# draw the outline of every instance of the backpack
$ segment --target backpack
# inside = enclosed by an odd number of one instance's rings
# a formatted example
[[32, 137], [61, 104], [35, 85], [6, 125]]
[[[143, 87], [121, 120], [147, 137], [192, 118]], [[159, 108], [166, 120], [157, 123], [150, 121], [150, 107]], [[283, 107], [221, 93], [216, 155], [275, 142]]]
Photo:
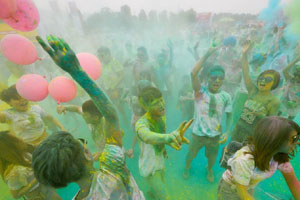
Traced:
[[228, 145], [224, 147], [220, 161], [220, 166], [223, 168], [231, 170], [231, 168], [232, 167], [228, 166], [228, 160], [233, 157], [234, 154], [244, 146], [244, 144], [236, 141], [231, 141]]

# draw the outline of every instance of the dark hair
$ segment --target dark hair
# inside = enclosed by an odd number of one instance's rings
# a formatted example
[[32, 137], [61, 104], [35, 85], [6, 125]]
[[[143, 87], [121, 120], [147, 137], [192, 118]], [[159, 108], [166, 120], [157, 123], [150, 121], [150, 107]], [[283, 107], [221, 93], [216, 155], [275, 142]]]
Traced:
[[272, 74], [274, 77], [274, 82], [272, 86], [271, 90], [273, 90], [277, 88], [280, 82], [280, 73], [275, 70], [274, 70], [270, 69], [272, 70], [267, 70], [263, 72], [258, 76], [257, 81], [258, 83], [259, 78], [264, 75], [268, 74]]
[[162, 96], [162, 94], [159, 89], [155, 88], [157, 87], [147, 86], [149, 87], [145, 87], [142, 91], [139, 92], [138, 96], [139, 100], [143, 102], [148, 105], [149, 104], [154, 100], [158, 98], [161, 98]]
[[209, 69], [209, 74], [208, 74], [210, 77], [210, 73], [214, 72], [219, 71], [223, 73], [225, 76], [225, 72], [224, 67], [223, 67], [219, 65], [215, 65]]
[[12, 135], [7, 131], [2, 131], [4, 132], [0, 132], [0, 173], [3, 179], [3, 177], [5, 172], [8, 166], [12, 164], [13, 165], [19, 165], [27, 167], [31, 167], [31, 165], [30, 156], [27, 154], [32, 154], [34, 147], [31, 145], [24, 142], [20, 139]]
[[90, 113], [91, 115], [95, 115], [100, 117], [101, 119], [102, 115], [99, 111], [98, 108], [97, 108], [92, 100], [89, 100], [85, 101], [82, 105], [82, 111], [85, 113]]
[[74, 139], [70, 133], [61, 131], [50, 136], [45, 140], [37, 147], [33, 153], [32, 164], [34, 171], [35, 176], [40, 183], [51, 186], [55, 188], [59, 188], [67, 186], [69, 183], [77, 181], [85, 174], [88, 169], [85, 163], [86, 161], [84, 153], [84, 149], [78, 140]]
[[278, 153], [274, 156], [274, 154], [289, 138], [290, 134], [293, 130], [297, 131], [298, 135], [300, 135], [300, 128], [294, 121], [284, 118], [276, 116], [271, 116], [260, 120], [256, 126], [254, 132], [253, 136], [249, 139], [251, 144], [254, 146], [254, 150], [251, 153], [254, 157], [256, 167], [263, 171], [269, 170], [269, 164], [273, 156], [275, 161], [282, 163], [289, 161], [290, 156], [294, 156], [294, 151], [290, 155], [283, 153]]
[[0, 95], [0, 99], [5, 102], [8, 103], [13, 99], [16, 100], [20, 99], [21, 97], [18, 93], [16, 87], [16, 85], [13, 85], [8, 88], [3, 90]]

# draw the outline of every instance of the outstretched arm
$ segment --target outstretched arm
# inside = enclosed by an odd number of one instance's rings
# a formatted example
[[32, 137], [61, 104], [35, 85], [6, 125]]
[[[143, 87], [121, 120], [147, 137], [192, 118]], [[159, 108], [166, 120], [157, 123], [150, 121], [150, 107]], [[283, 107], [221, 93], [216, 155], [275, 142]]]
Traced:
[[11, 193], [14, 198], [18, 199], [25, 195], [35, 186], [37, 185], [35, 184], [39, 184], [38, 183], [36, 179], [34, 179], [26, 186], [25, 186], [18, 190], [10, 190]]
[[300, 60], [300, 56], [299, 56], [290, 63], [283, 69], [283, 73], [286, 80], [291, 80], [292, 78], [290, 74], [289, 75], [289, 70]]
[[243, 45], [243, 49], [242, 62], [243, 75], [246, 87], [246, 88], [248, 91], [248, 93], [251, 93], [256, 90], [254, 89], [256, 88], [251, 79], [250, 76], [249, 68], [248, 63], [248, 53], [252, 47], [252, 43], [251, 42], [247, 42], [247, 43]]
[[198, 75], [199, 71], [203, 69], [203, 65], [208, 58], [215, 52], [217, 48], [210, 48], [204, 56], [197, 62], [192, 70], [192, 83], [194, 91], [198, 92], [199, 91], [201, 87], [200, 80]]
[[184, 135], [186, 131], [190, 126], [192, 124], [193, 120], [191, 120], [187, 122], [184, 122], [180, 125], [178, 129], [169, 134], [163, 134], [154, 132], [149, 129], [146, 124], [142, 123], [137, 123], [136, 125], [136, 129], [137, 137], [147, 144], [167, 144], [174, 148], [174, 149], [179, 150], [181, 149], [181, 143], [189, 143], [189, 142], [184, 136]]
[[58, 105], [57, 108], [57, 113], [59, 114], [63, 114], [61, 113], [65, 114], [67, 112], [73, 112], [77, 113], [81, 115], [82, 113], [82, 108], [80, 106], [72, 105], [68, 105], [62, 106], [64, 105]]
[[173, 50], [173, 44], [171, 40], [168, 40], [167, 47], [168, 45], [169, 53], [169, 57], [168, 62], [170, 67], [172, 68], [173, 66], [174, 53]]
[[114, 106], [110, 100], [106, 95], [90, 78], [82, 69], [76, 55], [66, 42], [63, 39], [57, 38], [54, 36], [47, 36], [49, 46], [37, 35], [37, 40], [43, 48], [50, 56], [59, 67], [70, 74], [76, 82], [78, 82], [80, 85], [89, 95], [98, 109], [105, 118], [112, 123], [113, 123], [116, 128], [119, 129], [119, 119], [117, 115], [117, 112]]
[[192, 55], [196, 61], [200, 59], [199, 57], [198, 50], [199, 42], [196, 42], [193, 48], [193, 49], [190, 47], [188, 47], [188, 50]]
[[46, 121], [53, 122], [51, 123], [56, 124], [54, 125], [58, 127], [63, 131], [65, 131], [65, 129], [63, 125], [55, 118], [49, 114], [47, 114], [44, 119]]
[[236, 184], [236, 187], [238, 195], [240, 198], [240, 199], [245, 200], [254, 200], [254, 197], [250, 194], [249, 194], [248, 190], [248, 186], [240, 185], [241, 184]]
[[291, 172], [285, 172], [281, 171], [282, 175], [283, 175], [288, 186], [295, 200], [300, 200], [300, 183], [295, 174], [294, 170], [289, 171]]

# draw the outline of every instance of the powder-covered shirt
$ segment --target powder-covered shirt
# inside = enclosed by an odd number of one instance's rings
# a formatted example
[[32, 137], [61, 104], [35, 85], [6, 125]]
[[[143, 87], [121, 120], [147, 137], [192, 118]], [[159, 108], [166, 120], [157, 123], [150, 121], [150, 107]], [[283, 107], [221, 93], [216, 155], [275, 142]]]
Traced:
[[7, 110], [3, 112], [8, 120], [8, 123], [10, 127], [10, 131], [17, 137], [21, 138], [24, 142], [28, 143], [32, 143], [43, 135], [45, 130], [45, 125], [43, 120], [46, 116], [47, 118], [47, 114], [40, 106], [36, 105], [34, 105], [30, 107], [28, 111], [22, 112], [18, 111], [13, 108]]
[[[136, 130], [139, 146], [140, 147], [139, 166], [140, 175], [144, 177], [146, 177], [152, 175], [157, 171], [166, 169], [165, 168], [165, 160], [164, 155], [166, 150], [165, 149], [164, 145], [156, 145], [148, 144], [142, 141], [139, 136], [143, 130], [155, 132], [164, 134], [164, 132], [160, 132], [159, 128], [160, 127], [156, 126], [155, 122], [151, 121], [147, 113], [137, 121], [136, 126]], [[165, 123], [165, 118], [163, 119], [164, 123]]]
[[[223, 91], [214, 94], [209, 92], [208, 88], [206, 86], [202, 86], [200, 92], [199, 90], [199, 95], [195, 95], [195, 101], [194, 103], [195, 107], [194, 112], [194, 116], [193, 133], [198, 136], [206, 136], [213, 137], [217, 136], [221, 134], [221, 123], [222, 117], [224, 112], [228, 113], [232, 112], [232, 101], [231, 97], [227, 92]], [[209, 115], [209, 108], [210, 100], [212, 96], [214, 96], [216, 101], [215, 100], [216, 106], [216, 112], [211, 118]]]
[[277, 162], [272, 159], [270, 162], [270, 166], [268, 171], [262, 171], [255, 167], [255, 163], [253, 155], [249, 154], [250, 150], [249, 146], [246, 146], [236, 152], [232, 158], [228, 160], [228, 164], [232, 170], [227, 170], [223, 173], [222, 177], [225, 181], [231, 185], [235, 185], [235, 183], [242, 184], [240, 185], [248, 186], [249, 189], [253, 189], [258, 183], [267, 178], [270, 178], [275, 172], [278, 169], [283, 172], [288, 173], [294, 171], [290, 163], [290, 162], [283, 163], [279, 165]]
[[[100, 171], [94, 174], [94, 176], [90, 190], [89, 195], [83, 199], [85, 200], [145, 200], [143, 193], [139, 188], [131, 173], [129, 171], [126, 165], [124, 149], [116, 145], [106, 144], [104, 149], [100, 157]], [[77, 193], [73, 200], [76, 200], [78, 193]]]

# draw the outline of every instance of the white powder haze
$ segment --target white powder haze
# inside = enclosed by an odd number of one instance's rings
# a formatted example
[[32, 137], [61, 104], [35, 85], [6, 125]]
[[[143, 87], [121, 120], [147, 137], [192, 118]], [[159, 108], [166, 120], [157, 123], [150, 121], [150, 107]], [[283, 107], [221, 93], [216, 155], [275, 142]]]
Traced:
[[[121, 6], [127, 4], [131, 9], [132, 14], [138, 14], [141, 9], [144, 9], [147, 13], [151, 10], [161, 11], [164, 10], [176, 12], [180, 10], [187, 10], [192, 8], [198, 12], [211, 12], [218, 13], [222, 12], [233, 13], [245, 13], [258, 14], [263, 8], [267, 7], [269, 0], [55, 0], [58, 2], [62, 9], [66, 9], [68, 1], [74, 1], [83, 13], [93, 13], [98, 11], [102, 8], [106, 7], [110, 8], [115, 11], [119, 11]], [[44, 9], [49, 7], [49, 2], [54, 0], [34, 0], [38, 7]], [[286, 3], [291, 0], [284, 0], [281, 2]]]

